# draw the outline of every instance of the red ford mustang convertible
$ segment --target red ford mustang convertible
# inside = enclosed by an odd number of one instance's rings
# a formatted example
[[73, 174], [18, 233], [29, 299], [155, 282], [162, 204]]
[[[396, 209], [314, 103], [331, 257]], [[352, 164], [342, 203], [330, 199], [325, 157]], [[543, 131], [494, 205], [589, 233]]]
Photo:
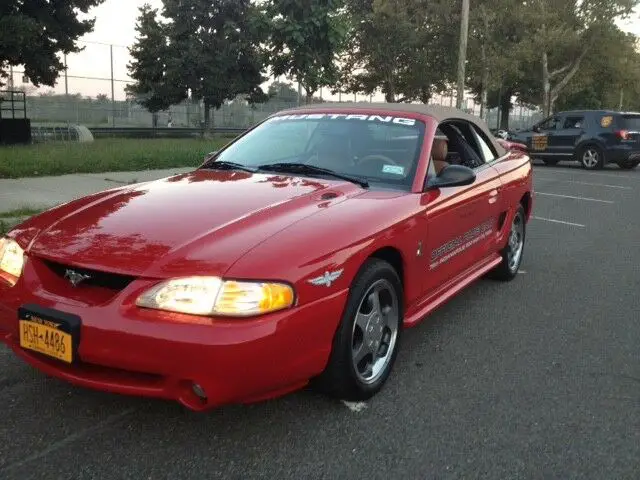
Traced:
[[532, 169], [529, 157], [521, 150], [505, 151], [480, 120], [455, 109], [406, 104], [325, 104], [279, 112], [213, 154], [195, 171], [152, 182], [119, 187], [66, 203], [29, 219], [0, 240], [0, 339], [25, 361], [44, 372], [77, 385], [112, 392], [175, 400], [196, 411], [233, 403], [248, 403], [281, 395], [310, 384], [341, 399], [363, 400], [377, 393], [388, 378], [398, 352], [403, 328], [412, 327], [474, 280], [486, 275], [507, 281], [517, 276], [532, 208]]

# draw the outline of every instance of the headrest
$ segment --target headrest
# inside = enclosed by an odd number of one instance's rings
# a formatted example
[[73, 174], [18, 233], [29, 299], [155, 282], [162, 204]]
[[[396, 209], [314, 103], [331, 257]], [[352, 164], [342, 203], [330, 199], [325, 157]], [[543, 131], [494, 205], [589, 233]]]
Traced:
[[431, 154], [433, 160], [442, 162], [446, 161], [448, 153], [448, 138], [441, 136], [435, 136], [433, 144]]

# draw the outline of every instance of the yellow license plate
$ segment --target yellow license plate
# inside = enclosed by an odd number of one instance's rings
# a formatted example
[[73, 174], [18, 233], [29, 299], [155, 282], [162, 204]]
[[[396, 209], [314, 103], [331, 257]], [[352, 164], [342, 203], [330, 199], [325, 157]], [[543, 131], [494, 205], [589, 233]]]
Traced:
[[19, 323], [20, 333], [20, 344], [22, 348], [28, 349], [57, 359], [71, 364], [73, 360], [72, 347], [72, 338], [71, 334], [61, 331], [51, 322], [42, 322], [20, 319]]

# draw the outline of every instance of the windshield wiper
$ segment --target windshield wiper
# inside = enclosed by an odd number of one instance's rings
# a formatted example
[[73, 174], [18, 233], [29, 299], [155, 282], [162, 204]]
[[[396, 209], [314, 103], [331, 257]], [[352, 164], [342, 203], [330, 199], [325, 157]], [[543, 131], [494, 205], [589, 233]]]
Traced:
[[316, 174], [329, 176], [354, 183], [364, 188], [368, 188], [369, 184], [366, 180], [360, 178], [338, 173], [332, 170], [301, 163], [276, 163], [272, 164], [259, 165], [258, 170], [288, 173], [312, 174]]
[[238, 163], [225, 161], [212, 161], [202, 166], [201, 168], [209, 169], [226, 170], [231, 170], [235, 169], [253, 173], [256, 173], [257, 169], [243, 165]]

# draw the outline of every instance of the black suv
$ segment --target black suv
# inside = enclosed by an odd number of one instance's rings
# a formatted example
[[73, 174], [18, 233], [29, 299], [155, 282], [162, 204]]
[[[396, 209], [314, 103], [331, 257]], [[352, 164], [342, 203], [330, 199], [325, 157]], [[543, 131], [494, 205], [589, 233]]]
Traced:
[[557, 113], [535, 125], [531, 131], [522, 131], [510, 136], [509, 140], [525, 144], [529, 148], [531, 158], [540, 158], [546, 165], [554, 165], [561, 161], [578, 160], [585, 169], [599, 169], [608, 163], [615, 163], [624, 169], [632, 169], [640, 165], [640, 113], [630, 113], [602, 110], [583, 110]]

